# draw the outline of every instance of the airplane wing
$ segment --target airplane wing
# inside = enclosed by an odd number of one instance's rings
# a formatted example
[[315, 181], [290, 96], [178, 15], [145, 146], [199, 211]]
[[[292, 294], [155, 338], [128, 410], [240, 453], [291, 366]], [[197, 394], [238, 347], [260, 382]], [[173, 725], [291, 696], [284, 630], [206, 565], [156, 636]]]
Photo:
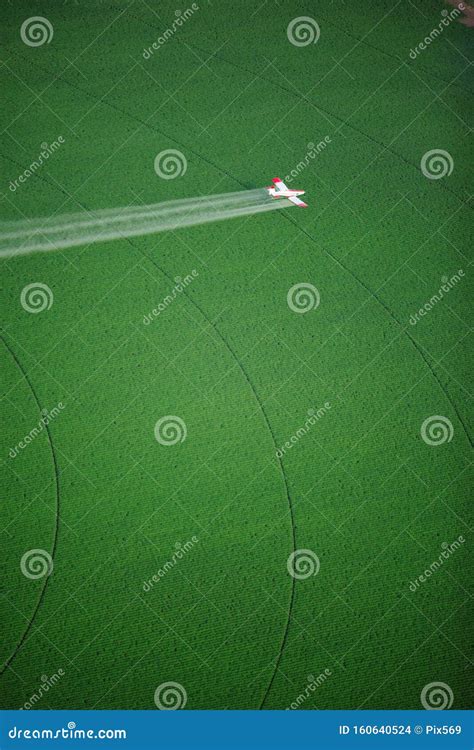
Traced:
[[296, 205], [300, 207], [307, 207], [307, 204], [295, 196], [290, 196], [292, 197], [288, 197], [288, 201], [289, 200]]
[[284, 182], [278, 177], [277, 177], [272, 180], [272, 181], [276, 189], [280, 191], [284, 190], [288, 190], [288, 188]]

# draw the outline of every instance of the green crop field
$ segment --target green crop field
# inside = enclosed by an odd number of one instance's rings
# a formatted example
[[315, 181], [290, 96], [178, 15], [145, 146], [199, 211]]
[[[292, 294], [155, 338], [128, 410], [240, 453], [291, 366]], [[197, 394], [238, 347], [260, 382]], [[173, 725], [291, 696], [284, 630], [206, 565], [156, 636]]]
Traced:
[[291, 206], [267, 213], [137, 237], [1, 258], [3, 330], [2, 364], [1, 657], [0, 691], [2, 708], [255, 709], [420, 708], [438, 704], [465, 709], [472, 704], [472, 657], [468, 637], [471, 539], [468, 498], [472, 440], [470, 305], [473, 284], [469, 257], [472, 82], [468, 70], [474, 30], [459, 22], [465, 17], [442, 0], [314, 3], [309, 0], [202, 0], [185, 6], [158, 0], [6, 0], [2, 3], [0, 240], [12, 221], [115, 208], [261, 188], [277, 176], [306, 191], [307, 209]]

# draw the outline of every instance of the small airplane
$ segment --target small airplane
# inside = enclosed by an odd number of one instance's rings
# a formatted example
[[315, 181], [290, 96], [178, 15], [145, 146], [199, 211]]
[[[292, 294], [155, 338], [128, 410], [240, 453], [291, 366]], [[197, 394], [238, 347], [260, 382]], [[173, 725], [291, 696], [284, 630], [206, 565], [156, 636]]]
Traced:
[[298, 198], [299, 195], [302, 195], [306, 192], [302, 190], [290, 190], [280, 178], [277, 177], [272, 180], [273, 186], [269, 186], [266, 188], [269, 194], [273, 198], [286, 198], [299, 207], [307, 207], [307, 204]]

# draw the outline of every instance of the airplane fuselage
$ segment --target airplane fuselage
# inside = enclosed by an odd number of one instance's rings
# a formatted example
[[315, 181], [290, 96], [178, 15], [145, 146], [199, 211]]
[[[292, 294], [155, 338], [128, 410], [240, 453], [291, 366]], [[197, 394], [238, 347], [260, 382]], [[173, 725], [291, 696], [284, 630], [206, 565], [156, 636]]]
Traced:
[[285, 197], [287, 198], [292, 197], [296, 197], [302, 195], [306, 192], [302, 190], [278, 190], [272, 187], [268, 187], [267, 189], [270, 196], [277, 198], [278, 197]]

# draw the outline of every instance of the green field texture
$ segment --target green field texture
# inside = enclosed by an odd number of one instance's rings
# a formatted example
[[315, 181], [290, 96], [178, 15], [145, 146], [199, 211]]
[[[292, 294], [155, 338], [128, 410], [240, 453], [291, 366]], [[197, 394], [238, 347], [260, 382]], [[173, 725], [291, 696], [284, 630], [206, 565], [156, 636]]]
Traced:
[[[3, 382], [2, 584], [1, 707], [20, 708], [37, 692], [44, 676], [65, 672], [36, 708], [155, 709], [154, 692], [168, 680], [185, 686], [188, 709], [280, 709], [288, 707], [324, 669], [331, 673], [299, 708], [419, 708], [423, 686], [442, 681], [453, 691], [453, 709], [472, 705], [468, 622], [472, 576], [469, 489], [472, 477], [471, 241], [472, 81], [467, 74], [474, 33], [454, 20], [415, 60], [409, 54], [441, 20], [442, 1], [313, 4], [309, 2], [206, 2], [147, 60], [143, 54], [185, 9], [170, 2], [19, 2], [2, 4], [1, 219], [6, 221], [251, 189], [298, 170], [292, 186], [305, 189], [308, 210], [290, 209], [156, 235], [2, 260]], [[176, 148], [187, 158], [187, 172], [174, 180], [159, 179], [153, 167], [157, 153]], [[299, 15], [315, 18], [321, 30], [317, 43], [299, 47], [287, 40], [287, 25]], [[55, 29], [50, 43], [30, 48], [19, 36], [25, 18], [45, 16]], [[54, 562], [53, 574], [32, 580], [21, 573], [20, 559], [30, 549], [47, 550]], [[186, 423], [186, 440], [170, 447], [156, 442], [155, 423], [164, 415], [176, 415]], [[25, 285], [45, 283], [55, 296], [50, 309], [31, 315], [19, 303]], [[311, 550], [321, 563], [317, 574], [298, 581], [288, 574], [287, 559], [294, 550]], [[296, 314], [287, 303], [288, 290], [301, 282], [315, 286], [321, 303], [306, 314]], [[428, 180], [419, 167], [424, 153], [444, 149], [453, 160], [451, 175]], [[450, 421], [453, 438], [433, 447], [421, 439], [421, 424], [435, 414]], [[61, 136], [65, 143], [14, 192], [9, 187], [47, 144]], [[8, 452], [58, 403], [65, 407], [40, 435], [12, 458]], [[411, 317], [460, 269], [463, 277], [415, 326]], [[461, 546], [414, 592], [409, 585], [461, 535]], [[196, 277], [149, 326], [142, 321], [193, 270]], [[326, 403], [325, 414], [280, 457], [276, 452]], [[198, 539], [157, 583], [143, 587], [193, 536]], [[310, 147], [327, 139], [327, 145], [301, 169]]]

